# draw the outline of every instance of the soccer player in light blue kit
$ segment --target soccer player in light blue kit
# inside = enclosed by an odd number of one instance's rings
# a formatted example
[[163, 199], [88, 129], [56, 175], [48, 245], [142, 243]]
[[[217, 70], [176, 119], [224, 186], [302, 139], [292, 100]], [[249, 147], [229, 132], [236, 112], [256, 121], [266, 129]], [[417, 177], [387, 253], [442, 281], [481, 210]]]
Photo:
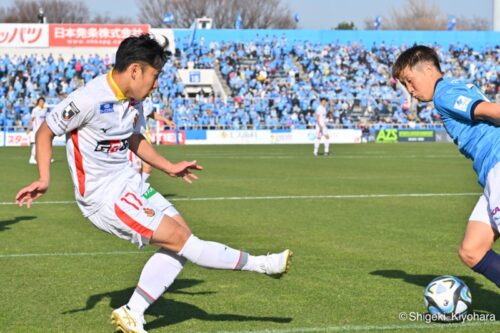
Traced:
[[448, 133], [464, 156], [473, 160], [473, 167], [478, 176], [478, 181], [484, 190], [469, 219], [464, 238], [459, 249], [459, 256], [464, 263], [476, 272], [483, 275], [500, 287], [500, 255], [492, 250], [492, 246], [499, 236], [500, 222], [500, 105], [489, 101], [479, 89], [473, 85], [459, 80], [451, 80], [443, 78], [437, 53], [431, 48], [424, 46], [415, 46], [403, 52], [395, 62], [392, 72], [394, 77], [404, 84], [410, 94], [420, 101], [433, 101], [435, 109], [439, 112]]

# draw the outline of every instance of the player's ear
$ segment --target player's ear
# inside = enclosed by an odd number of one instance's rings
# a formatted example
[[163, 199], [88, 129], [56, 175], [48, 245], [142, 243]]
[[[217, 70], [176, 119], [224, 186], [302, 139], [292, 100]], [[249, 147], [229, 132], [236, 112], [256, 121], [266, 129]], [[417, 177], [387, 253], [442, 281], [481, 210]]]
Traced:
[[429, 62], [424, 62], [423, 65], [425, 67], [423, 67], [426, 73], [430, 73], [435, 71], [435, 68], [433, 64]]
[[129, 71], [132, 78], [133, 79], [135, 80], [141, 69], [141, 68], [140, 64], [136, 63], [132, 63], [129, 67]]

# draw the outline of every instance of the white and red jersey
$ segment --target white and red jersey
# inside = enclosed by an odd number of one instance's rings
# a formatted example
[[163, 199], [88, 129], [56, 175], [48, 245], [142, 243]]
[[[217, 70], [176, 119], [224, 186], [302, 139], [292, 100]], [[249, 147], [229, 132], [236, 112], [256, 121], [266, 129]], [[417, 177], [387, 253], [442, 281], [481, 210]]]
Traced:
[[66, 144], [67, 156], [75, 191], [77, 202], [84, 216], [89, 216], [98, 210], [104, 203], [122, 190], [137, 175], [135, 170], [129, 166], [128, 154], [129, 138], [134, 132], [138, 134], [138, 126], [139, 118], [143, 116], [134, 103], [126, 99], [112, 78], [111, 72], [93, 79], [85, 86], [73, 92], [50, 112], [46, 120], [48, 126], [55, 135], [66, 134]]
[[32, 111], [31, 115], [32, 129], [32, 133], [36, 133], [42, 124], [46, 117], [47, 112], [47, 108], [42, 108], [38, 106], [36, 106]]
[[322, 126], [320, 127], [324, 127], [326, 123], [326, 110], [324, 106], [320, 104], [319, 104], [317, 108], [316, 109], [316, 124]]

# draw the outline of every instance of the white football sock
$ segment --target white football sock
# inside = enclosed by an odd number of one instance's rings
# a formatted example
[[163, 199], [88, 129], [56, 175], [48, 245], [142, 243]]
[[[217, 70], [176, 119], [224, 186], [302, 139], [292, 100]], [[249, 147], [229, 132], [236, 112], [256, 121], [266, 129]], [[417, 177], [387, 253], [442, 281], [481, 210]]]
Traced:
[[320, 143], [320, 139], [316, 139], [314, 142], [314, 154], [317, 154], [319, 149]]
[[160, 249], [148, 260], [143, 269], [138, 283], [136, 288], [127, 305], [135, 313], [143, 314], [146, 309], [163, 294], [168, 287], [172, 284], [177, 276], [181, 271], [186, 261], [185, 259], [174, 253], [164, 249]]
[[192, 234], [186, 242], [179, 254], [197, 265], [207, 268], [223, 269], [242, 270], [253, 270], [254, 265], [252, 264], [255, 257], [252, 256], [245, 252], [233, 249], [223, 244], [215, 242], [201, 240]]
[[325, 148], [325, 154], [329, 153], [329, 140], [327, 139], [325, 139], [325, 144], [324, 142]]
[[31, 155], [31, 157], [30, 158], [34, 160], [35, 160], [36, 156], [36, 144], [32, 144]]

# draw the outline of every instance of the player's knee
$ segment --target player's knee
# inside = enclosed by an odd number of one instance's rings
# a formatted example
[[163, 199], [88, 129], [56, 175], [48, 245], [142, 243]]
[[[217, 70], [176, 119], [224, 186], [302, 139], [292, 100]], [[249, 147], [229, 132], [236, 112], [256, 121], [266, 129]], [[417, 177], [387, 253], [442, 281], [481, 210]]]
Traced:
[[190, 236], [191, 232], [189, 228], [185, 225], [171, 218], [165, 217], [153, 235], [152, 242], [159, 245], [164, 248], [176, 253], [180, 251]]
[[475, 266], [484, 256], [486, 253], [488, 251], [479, 246], [474, 246], [473, 244], [469, 244], [465, 242], [463, 242], [460, 246], [458, 252], [460, 258], [467, 266], [471, 268]]

